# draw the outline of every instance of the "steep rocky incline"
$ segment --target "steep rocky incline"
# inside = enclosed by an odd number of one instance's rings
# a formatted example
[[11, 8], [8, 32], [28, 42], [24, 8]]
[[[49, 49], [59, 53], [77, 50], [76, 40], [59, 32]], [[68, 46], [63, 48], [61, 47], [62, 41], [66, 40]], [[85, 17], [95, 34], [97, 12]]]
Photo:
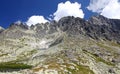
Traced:
[[103, 16], [99, 15], [95, 16], [92, 16], [89, 20], [85, 20], [80, 18], [76, 18], [72, 16], [65, 17], [61, 18], [57, 23], [56, 21], [46, 22], [44, 25], [43, 23], [30, 26], [28, 26], [24, 23], [21, 22], [17, 23], [12, 23], [9, 28], [5, 29], [4, 29], [0, 27], [0, 74], [120, 74], [120, 20], [116, 19], [109, 19]]
[[60, 25], [57, 25], [61, 27], [59, 28], [63, 31], [66, 31], [70, 34], [76, 35], [80, 34], [87, 35], [87, 36], [92, 38], [95, 39], [103, 39], [113, 41], [111, 40], [118, 42], [119, 44], [120, 40], [120, 20], [114, 20], [106, 18], [100, 15], [96, 16], [91, 17], [88, 21], [87, 21], [83, 19], [79, 18], [69, 17], [65, 17], [61, 19], [58, 23]]

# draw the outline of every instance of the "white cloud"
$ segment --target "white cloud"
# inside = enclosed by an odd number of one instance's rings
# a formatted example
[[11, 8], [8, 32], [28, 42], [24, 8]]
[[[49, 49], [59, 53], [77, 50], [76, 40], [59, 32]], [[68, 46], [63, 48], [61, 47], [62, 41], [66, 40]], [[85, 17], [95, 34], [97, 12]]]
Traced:
[[69, 1], [64, 2], [66, 3], [59, 3], [58, 6], [57, 11], [53, 14], [54, 16], [54, 20], [58, 21], [60, 18], [67, 16], [72, 16], [77, 17], [84, 18], [84, 14], [82, 10], [83, 9], [79, 9], [81, 8], [81, 4], [77, 3], [78, 2], [72, 3]]
[[3, 30], [4, 30], [4, 28], [0, 26], [0, 31]]
[[109, 18], [118, 19], [120, 19], [120, 2], [117, 1], [119, 0], [111, 0], [109, 4], [105, 7], [101, 13], [101, 15], [105, 16]]
[[30, 17], [26, 23], [28, 26], [34, 25], [38, 23], [45, 23], [49, 21], [47, 20], [42, 16], [36, 15], [34, 15]]
[[93, 12], [97, 12], [100, 13], [106, 6], [109, 2], [111, 0], [90, 0], [90, 3], [88, 7], [87, 8]]
[[23, 23], [19, 20], [15, 22], [15, 24], [19, 24]]
[[99, 13], [104, 16], [110, 18], [116, 19], [120, 19], [120, 4], [119, 0], [90, 0], [90, 3], [88, 7], [87, 8], [93, 12], [95, 12]]

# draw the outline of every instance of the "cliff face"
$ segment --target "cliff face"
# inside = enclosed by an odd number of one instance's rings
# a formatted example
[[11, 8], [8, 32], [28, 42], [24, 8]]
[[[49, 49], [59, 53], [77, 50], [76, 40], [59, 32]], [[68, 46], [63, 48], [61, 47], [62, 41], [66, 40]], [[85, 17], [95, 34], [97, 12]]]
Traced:
[[58, 23], [60, 27], [61, 30], [64, 31], [70, 32], [77, 35], [80, 34], [81, 34], [85, 35], [94, 39], [101, 39], [110, 40], [114, 40], [118, 42], [120, 41], [120, 36], [119, 38], [120, 34], [120, 28], [119, 24], [120, 20], [114, 20], [106, 18], [100, 15], [99, 16], [95, 16], [91, 17], [88, 21], [86, 21], [83, 19], [71, 17], [65, 17], [61, 19]]
[[[7, 70], [9, 74], [10, 73], [14, 73], [21, 74], [25, 73], [42, 74], [51, 74], [49, 73], [58, 74], [119, 74], [120, 72], [120, 20], [116, 19], [109, 19], [100, 15], [96, 15], [98, 16], [92, 16], [89, 20], [85, 20], [80, 18], [76, 18], [71, 16], [61, 18], [58, 22], [54, 21], [48, 22], [50, 23], [31, 25], [33, 26], [28, 26], [23, 23], [12, 23], [9, 28], [8, 28], [4, 30], [0, 31], [0, 65], [3, 64], [3, 65], [0, 69], [0, 73], [6, 73]], [[20, 67], [19, 64], [23, 64]]]

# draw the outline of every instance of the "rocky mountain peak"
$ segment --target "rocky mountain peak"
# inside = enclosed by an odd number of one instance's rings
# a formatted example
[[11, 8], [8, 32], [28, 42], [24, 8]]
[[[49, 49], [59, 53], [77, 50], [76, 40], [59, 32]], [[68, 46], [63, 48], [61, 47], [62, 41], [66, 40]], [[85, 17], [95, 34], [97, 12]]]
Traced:
[[97, 16], [92, 16], [89, 20], [90, 23], [96, 25], [105, 25], [110, 26], [111, 25], [111, 21], [107, 18], [101, 15], [95, 15]]
[[87, 22], [83, 19], [78, 17], [75, 18], [74, 16], [69, 16], [61, 18], [58, 22], [59, 25], [64, 26], [64, 24], [66, 24], [70, 26], [72, 25], [76, 25], [75, 22], [76, 24], [79, 20], [82, 24], [82, 22]]
[[8, 28], [13, 29], [28, 29], [28, 27], [25, 23], [19, 22], [14, 22], [16, 23], [11, 23], [10, 27]]
[[78, 30], [75, 28], [79, 27], [78, 28], [81, 26], [85, 26], [86, 21], [83, 19], [78, 17], [76, 18], [72, 16], [67, 16], [69, 17], [64, 17], [59, 20], [58, 24], [59, 28], [63, 31], [71, 31], [69, 30], [73, 31], [73, 29], [76, 30], [74, 29]]
[[79, 18], [77, 18], [70, 16], [62, 18], [59, 20], [58, 25], [61, 30], [64, 31], [69, 34], [74, 35], [78, 35], [82, 34], [92, 38], [95, 39], [115, 40], [116, 41], [119, 43], [120, 41], [120, 28], [119, 30], [120, 26], [120, 20], [112, 20], [105, 17], [101, 15], [96, 15], [98, 16], [93, 16], [87, 21], [83, 19]]

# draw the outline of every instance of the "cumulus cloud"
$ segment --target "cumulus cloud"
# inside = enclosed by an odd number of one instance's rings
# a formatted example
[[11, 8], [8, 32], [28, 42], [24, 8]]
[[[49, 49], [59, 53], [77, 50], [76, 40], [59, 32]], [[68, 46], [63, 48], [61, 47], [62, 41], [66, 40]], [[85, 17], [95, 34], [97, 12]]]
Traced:
[[119, 0], [90, 0], [90, 3], [88, 7], [87, 8], [93, 12], [95, 12], [99, 13], [104, 16], [110, 18], [116, 19], [120, 19], [120, 14], [119, 16], [120, 10], [120, 4]]
[[56, 11], [53, 15], [54, 16], [54, 20], [58, 21], [60, 18], [67, 16], [72, 16], [77, 17], [84, 18], [84, 14], [81, 8], [81, 4], [77, 3], [79, 2], [72, 3], [69, 1], [64, 2], [66, 3], [60, 3], [59, 2], [58, 7]]
[[90, 3], [88, 7], [87, 8], [93, 12], [98, 12], [98, 13], [102, 12], [102, 11], [106, 6], [106, 4], [107, 6], [110, 0], [90, 0]]
[[38, 23], [45, 23], [49, 21], [47, 20], [42, 16], [36, 15], [34, 15], [30, 17], [26, 23], [28, 26], [34, 25]]
[[111, 0], [107, 6], [105, 7], [101, 13], [101, 15], [103, 15], [109, 18], [118, 19], [120, 19], [120, 2], [117, 0]]
[[23, 23], [19, 20], [15, 22], [15, 24], [19, 24]]

